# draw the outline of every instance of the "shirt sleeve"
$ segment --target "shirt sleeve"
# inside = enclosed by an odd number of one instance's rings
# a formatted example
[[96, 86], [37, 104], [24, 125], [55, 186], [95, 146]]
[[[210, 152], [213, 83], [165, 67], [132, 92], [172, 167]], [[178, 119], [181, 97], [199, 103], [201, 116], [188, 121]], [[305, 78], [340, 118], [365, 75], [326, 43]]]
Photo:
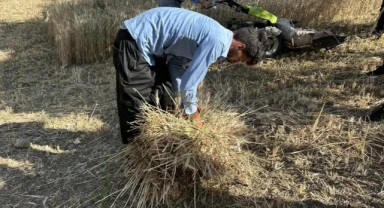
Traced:
[[224, 46], [221, 42], [217, 41], [210, 39], [212, 40], [206, 40], [205, 42], [200, 44], [194, 54], [194, 56], [188, 68], [183, 75], [181, 80], [180, 89], [182, 103], [184, 107], [185, 113], [189, 115], [195, 113], [197, 110], [197, 105], [198, 101], [197, 96], [197, 88], [199, 84], [204, 78], [208, 70], [208, 67], [217, 60], [220, 56]]
[[198, 3], [200, 1], [198, 0], [192, 0], [193, 3]]

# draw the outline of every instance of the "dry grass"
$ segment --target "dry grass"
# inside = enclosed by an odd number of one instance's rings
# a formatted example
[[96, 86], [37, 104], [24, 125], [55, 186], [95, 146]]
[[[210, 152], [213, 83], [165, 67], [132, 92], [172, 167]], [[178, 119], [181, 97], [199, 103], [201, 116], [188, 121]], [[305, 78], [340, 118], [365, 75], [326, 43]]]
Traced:
[[31, 149], [44, 152], [48, 153], [57, 154], [61, 154], [72, 153], [70, 152], [74, 153], [72, 152], [74, 151], [62, 150], [59, 146], [53, 147], [47, 145], [43, 145], [45, 146], [41, 145], [32, 144], [30, 145]]
[[268, 161], [262, 166], [270, 172], [267, 177], [259, 179], [264, 182], [253, 188], [252, 196], [258, 196], [270, 193], [286, 202], [276, 201], [279, 206], [296, 207], [295, 201], [317, 200], [327, 204], [350, 205], [358, 207], [382, 207], [381, 179], [383, 175], [383, 157], [384, 143], [382, 131], [382, 123], [369, 123], [364, 120], [369, 108], [382, 100], [383, 93], [382, 89], [383, 77], [374, 79], [365, 77], [361, 74], [383, 63], [383, 49], [382, 40], [355, 39], [333, 50], [314, 53], [288, 54], [276, 60], [268, 60], [251, 71], [238, 66], [211, 73], [209, 82], [204, 83], [207, 88], [218, 92], [229, 91], [228, 102], [239, 107], [241, 113], [244, 109], [256, 109], [267, 106], [254, 114], [246, 117], [255, 132], [253, 141], [257, 143], [254, 148], [255, 155]]
[[[23, 22], [27, 19], [31, 19], [35, 18], [40, 17], [41, 13], [41, 10], [42, 6], [46, 5], [50, 0], [29, 1], [25, 2], [21, 1], [3, 0], [1, 1], [0, 2], [0, 23], [4, 22], [11, 23], [18, 23]], [[16, 10], [13, 8], [23, 8], [23, 11]]]
[[260, 5], [275, 13], [280, 17], [286, 17], [293, 19], [300, 20], [304, 26], [317, 27], [324, 27], [329, 28], [332, 26], [343, 27], [353, 31], [351, 32], [361, 32], [359, 31], [354, 31], [354, 29], [359, 29], [361, 30], [368, 29], [361, 26], [373, 25], [374, 19], [378, 14], [381, 3], [381, 0], [340, 0], [334, 1], [330, 0], [314, 1], [316, 0], [304, 1], [288, 0], [278, 1], [274, 1], [264, 1], [260, 2]]
[[31, 162], [27, 161], [19, 161], [9, 158], [4, 158], [0, 157], [0, 165], [3, 165], [12, 168], [16, 168], [23, 171], [26, 171], [31, 169], [33, 165]]
[[[112, 44], [116, 33], [122, 21], [150, 8], [156, 7], [157, 1], [148, 1], [138, 4], [132, 0], [124, 1], [82, 0], [56, 1], [45, 9], [45, 19], [48, 24], [49, 30], [49, 35], [56, 47], [56, 59], [60, 65], [92, 63], [99, 62], [103, 62], [110, 58]], [[259, 5], [270, 11], [280, 17], [286, 17], [292, 19], [300, 20], [302, 27], [330, 28], [336, 31], [351, 34], [365, 32], [369, 32], [376, 19], [381, 2], [381, 0], [360, 0], [318, 1], [314, 0], [308, 1], [286, 0], [284, 1], [261, 1], [248, 3], [252, 5]], [[190, 4], [185, 4], [187, 8], [199, 11], [204, 13], [223, 23], [232, 17], [250, 18], [242, 14], [231, 11], [229, 7], [219, 7], [219, 9], [207, 11], [202, 10]], [[247, 3], [247, 1], [238, 1], [241, 3]]]
[[[0, 81], [0, 156], [3, 160], [0, 165], [0, 195], [1, 207], [70, 207], [80, 206], [102, 189], [101, 182], [106, 175], [105, 166], [99, 166], [96, 172], [88, 169], [102, 162], [113, 152], [120, 148], [115, 131], [116, 126], [113, 118], [115, 114], [114, 97], [113, 68], [109, 64], [75, 67], [58, 67], [54, 61], [54, 47], [47, 39], [47, 26], [42, 18], [42, 6], [51, 1], [39, 0], [35, 1], [5, 0], [0, 2]], [[34, 144], [36, 148], [17, 149], [13, 146], [18, 139], [27, 140]], [[59, 154], [56, 147], [60, 147], [59, 152], [77, 152], [74, 154]], [[106, 120], [107, 116], [113, 120]], [[89, 96], [96, 98], [91, 100]], [[80, 197], [86, 200], [79, 200]]]
[[[384, 39], [351, 37], [346, 43], [329, 51], [306, 52], [287, 54], [272, 60], [266, 60], [258, 66], [249, 69], [239, 65], [228, 66], [224, 64], [218, 64], [208, 74], [202, 91], [199, 96], [203, 102], [206, 94], [216, 95], [225, 92], [224, 97], [220, 96], [202, 109], [207, 113], [202, 117], [208, 123], [221, 122], [222, 115], [229, 110], [222, 106], [231, 106], [231, 111], [239, 114], [248, 113], [240, 119], [229, 120], [230, 124], [248, 127], [245, 137], [250, 144], [242, 153], [258, 160], [250, 160], [251, 167], [257, 171], [251, 175], [237, 175], [227, 171], [219, 181], [203, 181], [196, 189], [196, 193], [188, 192], [185, 202], [179, 202], [185, 207], [206, 207], [327, 207], [363, 207], [376, 208], [384, 206], [383, 178], [384, 174], [383, 157], [383, 122], [365, 122], [364, 117], [383, 97], [383, 77], [364, 77], [364, 73], [383, 63]], [[124, 174], [115, 170], [122, 165], [107, 159], [121, 150], [116, 119], [114, 69], [110, 63], [102, 64], [60, 67], [55, 64], [55, 48], [46, 40], [47, 26], [42, 19], [29, 19], [40, 16], [40, 1], [27, 2], [15, 0], [0, 2], [8, 8], [0, 25], [0, 77], [2, 81], [0, 87], [0, 158], [0, 200], [4, 207], [110, 207], [123, 207], [129, 198], [121, 197], [115, 201], [117, 195], [128, 181]], [[47, 151], [28, 149], [14, 149], [13, 142], [19, 138], [28, 140], [41, 147], [48, 146]], [[76, 152], [73, 154], [55, 154], [58, 146], [63, 151]], [[173, 116], [169, 122], [187, 122]], [[208, 111], [218, 112], [220, 116], [209, 116]], [[30, 13], [24, 12], [23, 5], [29, 8]]]
[[156, 6], [155, 1], [147, 1], [139, 5], [133, 1], [115, 1], [93, 0], [73, 0], [71, 1], [59, 1], [52, 4], [45, 9], [45, 18], [49, 28], [49, 34], [56, 47], [56, 56], [57, 60], [60, 65], [77, 64], [104, 62], [111, 57], [111, 47], [118, 29], [122, 21], [136, 15], [145, 10]]
[[225, 174], [240, 175], [248, 177], [257, 170], [250, 168], [250, 156], [245, 153], [241, 147], [247, 143], [245, 137], [249, 132], [247, 127], [240, 119], [240, 115], [226, 111], [220, 111], [211, 105], [207, 105], [203, 114], [205, 121], [204, 128], [199, 129], [193, 123], [183, 118], [182, 114], [174, 115], [149, 106], [144, 106], [139, 128], [141, 132], [137, 139], [124, 150], [124, 163], [122, 167], [125, 171], [125, 176], [128, 180], [121, 194], [127, 192], [132, 207], [155, 207], [162, 203], [170, 206], [175, 203], [179, 203], [191, 196], [196, 200], [197, 194], [195, 190], [205, 184], [205, 189], [211, 189], [223, 182]]
[[[337, 30], [341, 30], [346, 33], [357, 33], [369, 30], [378, 15], [381, 2], [381, 0], [336, 0], [338, 1], [326, 0], [319, 1], [313, 0], [304, 1], [294, 0], [281, 0], [257, 1], [239, 0], [238, 2], [244, 4], [261, 6], [261, 7], [281, 18], [283, 17], [300, 21], [302, 27], [319, 28], [329, 28]], [[225, 6], [221, 6], [216, 10], [207, 11], [206, 13], [210, 16], [223, 22], [224, 21], [231, 17], [237, 17], [246, 18], [248, 16], [233, 12]]]

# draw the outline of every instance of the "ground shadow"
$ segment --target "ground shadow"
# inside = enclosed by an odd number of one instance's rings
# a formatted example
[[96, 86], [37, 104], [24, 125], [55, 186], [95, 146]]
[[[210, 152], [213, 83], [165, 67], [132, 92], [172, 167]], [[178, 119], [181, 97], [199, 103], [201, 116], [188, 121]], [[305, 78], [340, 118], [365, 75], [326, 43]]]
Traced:
[[[118, 134], [114, 87], [114, 70], [111, 64], [97, 64], [90, 66], [58, 66], [55, 61], [54, 54], [54, 47], [46, 38], [47, 28], [42, 19], [33, 19], [23, 22], [0, 22], [0, 130], [2, 137], [0, 141], [0, 193], [0, 200], [3, 207], [57, 207], [80, 206], [87, 200], [99, 195], [103, 198], [104, 190], [114, 186], [115, 182], [109, 171], [120, 167], [112, 162], [104, 163], [123, 148]], [[24, 139], [32, 143], [32, 147], [19, 149], [14, 146], [17, 139]], [[93, 121], [97, 121], [96, 127], [92, 129]]]
[[[268, 158], [267, 162], [263, 163], [263, 168], [269, 172], [272, 178], [286, 177], [288, 181], [302, 182], [306, 184], [309, 192], [323, 190], [334, 187], [338, 190], [348, 190], [348, 193], [333, 195], [335, 202], [349, 201], [352, 207], [370, 206], [375, 207], [384, 206], [380, 195], [381, 177], [383, 175], [381, 155], [383, 142], [375, 137], [381, 138], [380, 133], [374, 130], [366, 132], [367, 136], [366, 140], [359, 134], [353, 135], [355, 140], [350, 143], [346, 142], [348, 136], [346, 132], [359, 132], [368, 129], [367, 124], [358, 120], [368, 115], [369, 109], [357, 106], [365, 106], [373, 104], [364, 100], [365, 95], [369, 93], [368, 99], [377, 100], [382, 99], [382, 84], [384, 80], [384, 76], [374, 77], [366, 77], [361, 66], [347, 65], [334, 66], [348, 55], [336, 55], [329, 60], [320, 55], [296, 55], [292, 57], [288, 55], [279, 59], [291, 61], [296, 59], [308, 64], [306, 70], [291, 68], [287, 70], [276, 68], [267, 64], [248, 69], [240, 65], [232, 66], [208, 73], [205, 85], [212, 89], [212, 93], [229, 90], [228, 98], [222, 100], [225, 105], [242, 105], [236, 109], [242, 113], [250, 109], [260, 109], [245, 118], [247, 124], [255, 128], [250, 137], [251, 142], [256, 142], [246, 147], [254, 154], [263, 159]], [[348, 203], [343, 205], [333, 204], [328, 205], [323, 202], [304, 200], [308, 205], [298, 202], [286, 207], [348, 207]], [[360, 53], [355, 55], [363, 59], [381, 54]], [[367, 195], [363, 196], [356, 192], [356, 184], [366, 191]], [[309, 161], [308, 167], [301, 168], [300, 160]], [[316, 124], [322, 125], [319, 132], [310, 130]], [[342, 125], [341, 129], [331, 133], [326, 133], [338, 125]], [[359, 147], [357, 143], [367, 141], [366, 147]], [[366, 162], [364, 157], [371, 158], [370, 164]], [[364, 151], [364, 156], [360, 156], [359, 151]], [[220, 82], [226, 87], [218, 87]], [[272, 156], [274, 149], [276, 157]], [[276, 186], [281, 187], [277, 182]], [[317, 177], [308, 177], [312, 175]]]
[[[10, 137], [0, 140], [2, 149], [0, 156], [18, 161], [30, 161], [32, 170], [11, 167], [2, 163], [0, 169], [6, 171], [5, 182], [1, 196], [3, 205], [14, 205], [18, 207], [41, 207], [45, 205], [54, 207], [79, 206], [84, 204], [84, 198], [90, 198], [101, 194], [101, 198], [105, 197], [117, 182], [120, 177], [114, 177], [108, 167], [102, 166], [94, 170], [88, 170], [96, 165], [102, 163], [107, 159], [109, 154], [113, 154], [121, 148], [116, 129], [116, 118], [114, 84], [114, 70], [110, 64], [103, 64], [91, 66], [59, 66], [55, 65], [53, 53], [53, 46], [45, 40], [44, 35], [46, 31], [45, 24], [39, 20], [32, 20], [22, 23], [0, 23], [0, 51], [5, 52], [5, 57], [0, 60], [1, 79], [0, 94], [1, 98], [0, 109], [5, 110], [11, 109], [13, 114], [32, 113], [39, 113], [44, 112], [50, 116], [59, 118], [72, 113], [77, 114], [83, 114], [101, 119], [106, 127], [96, 132], [88, 132], [82, 131], [72, 132], [65, 129], [47, 129], [42, 122], [3, 123], [0, 127], [0, 132]], [[207, 76], [217, 73], [222, 77], [227, 77], [253, 80], [275, 78], [277, 73], [259, 68], [259, 72], [242, 73], [221, 71], [211, 73]], [[43, 147], [47, 145], [55, 151], [58, 145], [64, 153], [60, 154], [33, 149], [15, 149], [13, 145], [14, 139], [27, 138], [35, 144]], [[275, 89], [259, 93], [255, 91], [255, 100], [261, 95], [266, 97], [283, 89], [288, 89], [283, 93], [292, 93], [296, 91], [294, 83], [279, 83]], [[305, 95], [313, 100], [316, 109], [320, 109], [323, 103], [320, 99], [321, 95], [315, 93], [311, 90], [303, 90], [296, 93]], [[346, 117], [350, 117], [350, 112], [354, 109], [343, 109], [331, 104], [324, 110]], [[259, 102], [258, 106], [270, 105], [274, 110], [286, 113], [290, 110], [290, 106], [276, 105], [274, 100], [268, 103]], [[236, 103], [241, 96], [241, 91], [234, 90], [227, 102]], [[314, 201], [306, 201], [310, 205], [322, 207], [340, 207], [335, 205], [328, 205]], [[228, 194], [224, 194], [226, 198], [236, 201], [246, 199]], [[302, 202], [283, 202], [281, 204], [290, 204], [294, 207], [302, 206]], [[303, 79], [296, 79], [302, 85], [309, 85], [311, 81]], [[265, 200], [264, 198], [248, 200], [249, 204]], [[304, 119], [312, 121], [314, 117], [301, 115]], [[302, 108], [306, 108], [307, 100], [299, 104]], [[267, 199], [279, 206], [279, 200]], [[329, 92], [329, 97], [335, 97], [340, 95]], [[338, 73], [330, 73], [329, 79]], [[321, 84], [317, 89], [323, 91]], [[371, 204], [378, 207], [383, 204]], [[314, 73], [308, 70], [307, 74]], [[340, 79], [340, 85], [344, 81]], [[113, 170], [117, 167], [109, 167]]]
[[[328, 68], [327, 65], [316, 65], [316, 61], [321, 61], [322, 57], [296, 55], [292, 57], [285, 56], [280, 59], [296, 59], [314, 65], [306, 70], [294, 71], [288, 71], [265, 68], [261, 66], [251, 69], [247, 69], [240, 65], [227, 67], [227, 68], [210, 72], [207, 76], [207, 80], [205, 84], [210, 88], [212, 93], [220, 93], [220, 91], [228, 91], [228, 97], [224, 101], [229, 105], [236, 105], [236, 103], [246, 106], [251, 106], [255, 109], [262, 108], [257, 112], [280, 111], [287, 113], [296, 111], [305, 117], [312, 113], [315, 118], [323, 107], [323, 112], [336, 115], [346, 119], [353, 117], [358, 118], [368, 115], [369, 109], [356, 107], [350, 103], [350, 98], [362, 96], [366, 92], [375, 100], [382, 99], [382, 85], [384, 82], [384, 76], [370, 77], [365, 75], [362, 66], [353, 66], [353, 65]], [[330, 63], [331, 66], [348, 55], [341, 55], [334, 58], [334, 63]], [[361, 58], [370, 58], [376, 54], [357, 54]], [[217, 81], [229, 88], [217, 88]], [[248, 108], [244, 108], [239, 110], [244, 112]], [[254, 121], [259, 124], [262, 121]], [[263, 105], [268, 107], [263, 109]], [[305, 116], [302, 112], [307, 112]], [[306, 118], [311, 120], [311, 116]], [[363, 99], [360, 103], [364, 103]]]
[[[162, 208], [181, 207], [191, 208], [195, 207], [204, 208], [272, 208], [279, 208], [283, 207], [288, 208], [309, 208], [307, 207], [316, 208], [357, 208], [367, 206], [374, 208], [381, 208], [384, 204], [378, 196], [376, 198], [368, 200], [359, 196], [355, 196], [356, 199], [352, 201], [346, 196], [340, 195], [336, 195], [332, 198], [326, 199], [330, 202], [325, 203], [321, 201], [307, 198], [300, 200], [289, 200], [281, 198], [275, 198], [268, 196], [270, 194], [265, 194], [262, 196], [247, 196], [239, 194], [231, 193], [225, 188], [221, 189], [215, 188], [206, 188], [198, 185], [195, 189], [189, 190], [188, 196], [183, 196], [182, 200], [179, 198], [173, 201], [174, 204], [170, 206], [164, 204], [160, 204], [154, 207]], [[130, 202], [126, 194], [122, 195], [115, 193], [105, 200], [97, 205], [104, 207], [110, 207], [112, 203], [114, 207], [124, 207], [135, 206], [135, 203]], [[118, 194], [120, 198], [116, 198]]]
[[[114, 161], [107, 162], [117, 151], [121, 149], [116, 141], [110, 138], [116, 137], [112, 131], [108, 130], [102, 130], [94, 132], [72, 132], [65, 129], [50, 129], [44, 127], [44, 123], [38, 122], [27, 122], [25, 123], [7, 123], [0, 125], [0, 131], [3, 137], [1, 141], [2, 144], [0, 154], [0, 169], [2, 173], [1, 180], [5, 182], [1, 187], [0, 199], [4, 206], [31, 207], [53, 206], [53, 207], [81, 205], [84, 201], [89, 200], [100, 195], [103, 189], [117, 183], [114, 178], [110, 178], [107, 185], [103, 182], [110, 173], [112, 169], [116, 170], [118, 168]], [[28, 147], [22, 148], [18, 148], [14, 145], [16, 139], [23, 139], [31, 143]]]
[[31, 112], [39, 112], [43, 111], [55, 116], [60, 116], [60, 114], [80, 112], [103, 118], [106, 122], [111, 123], [113, 118], [117, 114], [115, 110], [115, 97], [114, 70], [111, 63], [101, 64], [77, 66], [57, 66], [54, 57], [54, 46], [52, 42], [47, 41], [44, 37], [47, 32], [47, 25], [41, 20], [31, 20], [21, 23], [4, 23], [0, 24], [0, 31], [2, 31], [0, 41], [0, 52], [2, 56], [0, 60], [1, 76], [0, 95], [3, 101], [0, 105], [0, 109], [4, 109], [11, 108], [14, 113]]
[[[251, 208], [262, 207], [269, 207], [278, 208], [282, 207], [289, 208], [309, 208], [307, 207], [316, 208], [357, 208], [361, 206], [354, 206], [346, 202], [342, 204], [325, 203], [315, 200], [308, 199], [300, 201], [288, 201], [284, 199], [280, 199], [265, 197], [258, 197], [236, 196], [229, 194], [225, 191], [216, 192], [218, 191], [203, 190], [205, 189], [201, 187], [201, 193], [208, 193], [205, 195], [207, 204], [199, 204], [198, 207], [210, 208], [227, 207], [237, 207], [242, 208], [247, 207]], [[369, 202], [367, 200], [366, 205], [377, 208], [382, 207], [384, 204], [381, 203]]]

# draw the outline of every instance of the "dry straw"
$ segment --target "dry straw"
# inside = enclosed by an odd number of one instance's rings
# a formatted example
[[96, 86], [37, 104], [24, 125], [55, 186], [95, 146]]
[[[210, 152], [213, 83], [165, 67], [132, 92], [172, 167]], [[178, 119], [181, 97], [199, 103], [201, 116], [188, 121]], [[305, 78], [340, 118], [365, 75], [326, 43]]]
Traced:
[[212, 190], [224, 180], [228, 180], [228, 175], [246, 175], [251, 172], [249, 155], [241, 147], [247, 143], [245, 137], [248, 132], [247, 126], [240, 119], [240, 115], [229, 111], [207, 110], [202, 113], [205, 123], [203, 128], [199, 128], [192, 122], [184, 118], [181, 113], [175, 115], [147, 105], [143, 107], [139, 127], [141, 133], [132, 144], [128, 145], [124, 152], [125, 161], [123, 165], [127, 182], [120, 195], [127, 193], [129, 198], [127, 203], [131, 203], [132, 207], [154, 207], [160, 204], [171, 206], [179, 203], [184, 200], [197, 197], [197, 190], [202, 188]]
[[[238, 3], [261, 7], [281, 18], [287, 18], [301, 21], [301, 25], [307, 27], [315, 27], [328, 28], [332, 27], [343, 26], [347, 29], [352, 30], [355, 26], [360, 28], [364, 25], [372, 25], [379, 12], [379, 10], [382, 0], [324, 0], [320, 1], [316, 0], [267, 0], [269, 1], [261, 0], [256, 1], [252, 0], [236, 0]], [[232, 12], [225, 6], [219, 6], [217, 10], [212, 10], [204, 12], [218, 20], [224, 20], [224, 21], [230, 17], [243, 18], [247, 18], [248, 16], [240, 14], [236, 12]]]
[[117, 32], [122, 21], [134, 16], [147, 9], [153, 7], [155, 1], [149, 1], [139, 4], [133, 1], [127, 1], [115, 0], [111, 1], [97, 0], [65, 0], [61, 1], [57, 0], [45, 8], [44, 12], [46, 21], [49, 27], [48, 34], [52, 39], [55, 44], [57, 61], [61, 65], [95, 63], [103, 63], [111, 58], [111, 47]]
[[[45, 17], [49, 27], [49, 33], [56, 46], [56, 54], [57, 60], [60, 65], [91, 63], [100, 62], [104, 62], [111, 58], [111, 47], [119, 26], [123, 20], [130, 18], [146, 10], [157, 6], [157, 1], [153, 0], [147, 0], [139, 3], [134, 0], [63, 0], [61, 1], [57, 0], [45, 9]], [[282, 0], [254, 1], [238, 0], [239, 3], [245, 3], [260, 6], [277, 15], [279, 18], [284, 17], [301, 21], [301, 27], [329, 28], [343, 32], [350, 33], [354, 33], [364, 31], [368, 32], [376, 20], [380, 8], [381, 0], [324, 0], [320, 1], [314, 0]], [[249, 18], [251, 21], [256, 19], [234, 12], [225, 6], [219, 6], [218, 9], [206, 10], [202, 10], [197, 6], [192, 6], [192, 4], [184, 4], [183, 6], [189, 9], [197, 10], [202, 13], [207, 15], [224, 24], [225, 21], [233, 17], [240, 18]]]

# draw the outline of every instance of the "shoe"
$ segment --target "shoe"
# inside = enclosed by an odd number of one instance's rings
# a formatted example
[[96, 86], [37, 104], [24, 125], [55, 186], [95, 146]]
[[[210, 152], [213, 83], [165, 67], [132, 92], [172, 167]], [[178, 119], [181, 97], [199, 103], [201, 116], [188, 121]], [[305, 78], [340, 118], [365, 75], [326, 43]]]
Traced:
[[368, 72], [367, 74], [366, 72], [366, 76], [376, 76], [383, 75], [384, 73], [384, 65], [380, 66], [379, 66], [376, 70]]

